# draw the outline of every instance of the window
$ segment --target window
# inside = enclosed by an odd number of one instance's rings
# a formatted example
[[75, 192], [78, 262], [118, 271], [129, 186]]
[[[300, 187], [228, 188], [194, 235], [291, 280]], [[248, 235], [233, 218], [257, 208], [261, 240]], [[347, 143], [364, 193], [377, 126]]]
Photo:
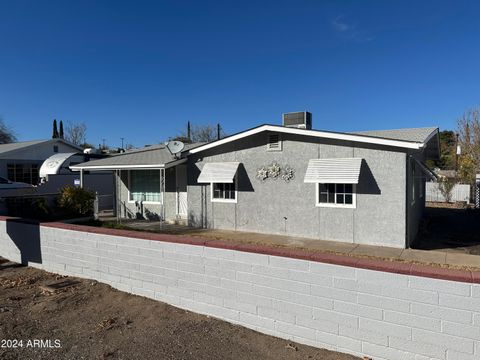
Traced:
[[39, 170], [37, 164], [30, 164], [28, 163], [24, 164], [8, 163], [7, 166], [7, 176], [10, 181], [17, 182], [22, 182], [34, 185], [37, 185], [39, 180]]
[[276, 133], [270, 133], [269, 135], [268, 133], [267, 144], [267, 150], [270, 151], [281, 151], [282, 149], [282, 144], [280, 134]]
[[237, 194], [236, 187], [236, 178], [233, 183], [211, 183], [211, 202], [229, 202], [236, 203]]
[[160, 188], [160, 170], [135, 170], [133, 171], [129, 171], [129, 201], [140, 201], [154, 203], [161, 203], [162, 198]]
[[351, 184], [325, 184], [319, 183], [317, 187], [317, 201], [316, 205], [322, 207], [337, 207], [356, 208], [356, 200], [355, 185]]

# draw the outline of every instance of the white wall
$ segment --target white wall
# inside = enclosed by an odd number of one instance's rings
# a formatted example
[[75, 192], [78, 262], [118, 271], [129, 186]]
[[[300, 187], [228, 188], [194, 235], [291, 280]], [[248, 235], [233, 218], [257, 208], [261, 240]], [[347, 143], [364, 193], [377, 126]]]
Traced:
[[96, 279], [121, 290], [159, 300], [192, 311], [209, 315], [265, 333], [306, 344], [361, 356], [369, 356], [375, 359], [428, 359], [461, 360], [480, 359], [480, 285], [389, 273], [310, 261], [201, 246], [89, 233], [42, 226], [0, 221], [0, 255], [14, 261], [22, 260], [19, 248], [23, 248], [23, 261], [30, 261], [30, 265], [62, 274]]

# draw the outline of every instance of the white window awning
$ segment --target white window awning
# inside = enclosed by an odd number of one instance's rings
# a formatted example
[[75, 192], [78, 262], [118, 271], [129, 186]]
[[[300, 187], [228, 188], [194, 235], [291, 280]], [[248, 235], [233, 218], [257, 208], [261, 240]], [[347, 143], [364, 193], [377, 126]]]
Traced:
[[304, 180], [305, 183], [328, 183], [351, 184], [358, 184], [361, 166], [363, 158], [331, 158], [329, 159], [310, 159], [308, 165]]
[[218, 162], [214, 163], [206, 163], [203, 168], [198, 178], [197, 183], [233, 183], [234, 178], [240, 163], [238, 162]]

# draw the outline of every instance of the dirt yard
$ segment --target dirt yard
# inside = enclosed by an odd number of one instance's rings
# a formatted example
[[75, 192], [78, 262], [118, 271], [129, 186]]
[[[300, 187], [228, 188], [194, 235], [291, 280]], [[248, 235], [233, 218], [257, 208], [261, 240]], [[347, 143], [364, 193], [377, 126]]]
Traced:
[[[151, 359], [325, 359], [352, 360], [356, 357], [301, 345], [262, 334], [215, 319], [179, 309], [160, 302], [118, 291], [108, 286], [94, 281], [60, 276], [35, 269], [10, 263], [0, 258], [0, 359]], [[53, 292], [44, 285], [67, 281], [68, 286]], [[23, 340], [23, 347], [12, 348], [13, 343], [6, 340]], [[43, 340], [43, 344], [33, 343], [34, 339]]]

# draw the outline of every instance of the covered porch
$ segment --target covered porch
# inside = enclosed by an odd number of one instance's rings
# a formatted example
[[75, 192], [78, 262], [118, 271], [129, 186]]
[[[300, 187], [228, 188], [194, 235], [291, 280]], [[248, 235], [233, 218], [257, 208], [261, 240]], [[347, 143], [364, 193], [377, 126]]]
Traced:
[[83, 179], [85, 174], [90, 171], [108, 171], [113, 173], [114, 204], [113, 215], [116, 220], [121, 221], [125, 219], [161, 223], [170, 222], [187, 224], [188, 211], [187, 206], [187, 171], [186, 158], [170, 154], [162, 144], [103, 159], [72, 166], [71, 169], [79, 172], [80, 186], [83, 187]]

